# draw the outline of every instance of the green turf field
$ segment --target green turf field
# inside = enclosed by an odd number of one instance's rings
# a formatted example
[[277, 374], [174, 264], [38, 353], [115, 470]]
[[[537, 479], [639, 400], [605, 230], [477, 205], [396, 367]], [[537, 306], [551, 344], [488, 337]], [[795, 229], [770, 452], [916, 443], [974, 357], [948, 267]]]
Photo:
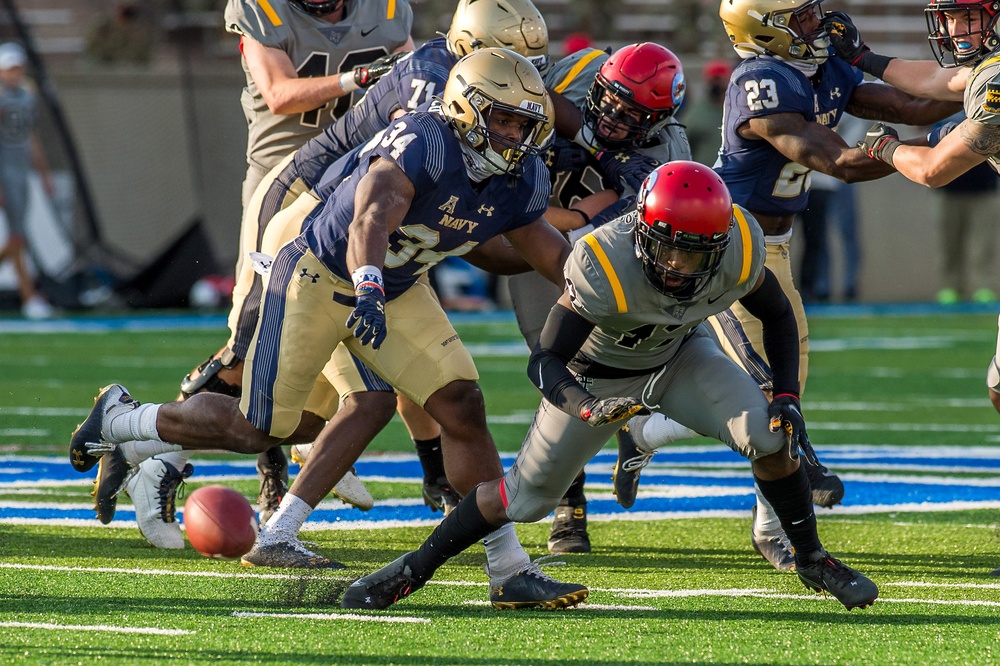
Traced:
[[[872, 608], [847, 612], [836, 602], [805, 590], [794, 574], [775, 572], [748, 545], [749, 503], [745, 517], [648, 518], [615, 514], [591, 522], [593, 554], [556, 557], [550, 574], [591, 587], [589, 604], [566, 612], [496, 611], [489, 607], [482, 548], [473, 548], [442, 569], [433, 583], [388, 611], [347, 613], [336, 604], [343, 586], [420, 544], [430, 527], [310, 530], [302, 536], [349, 565], [348, 570], [310, 575], [240, 568], [238, 562], [206, 560], [190, 549], [169, 552], [150, 549], [133, 527], [7, 519], [3, 511], [90, 506], [90, 475], [47, 485], [14, 484], [21, 457], [65, 457], [69, 433], [87, 412], [100, 385], [121, 381], [142, 401], [173, 399], [180, 377], [224, 340], [220, 329], [85, 333], [4, 332], [0, 337], [0, 612], [0, 664], [253, 663], [310, 664], [523, 664], [575, 662], [585, 664], [1000, 664], [1000, 579], [988, 573], [1000, 565], [1000, 470], [991, 451], [1000, 444], [1000, 419], [985, 397], [984, 374], [996, 341], [996, 315], [810, 317], [812, 346], [809, 382], [803, 406], [812, 439], [824, 453], [879, 451], [879, 458], [842, 456], [835, 467], [849, 487], [846, 506], [820, 512], [820, 532], [829, 550], [879, 583], [882, 597]], [[467, 321], [457, 327], [477, 356], [494, 436], [501, 451], [516, 452], [539, 397], [524, 377], [525, 356], [515, 353], [518, 333], [512, 321], [484, 324]], [[881, 481], [934, 484], [941, 478], [982, 490], [987, 501], [851, 511], [866, 502], [851, 489], [876, 488]], [[418, 497], [420, 487], [411, 481], [369, 483], [376, 501]], [[396, 420], [371, 446], [371, 451], [413, 451], [403, 426]], [[547, 523], [517, 528], [531, 556], [546, 555]], [[892, 465], [893, 450], [948, 455], [950, 462]], [[591, 501], [611, 497], [604, 467], [588, 476]], [[257, 485], [250, 479], [231, 483], [252, 499]], [[641, 495], [634, 512], [653, 501]], [[968, 464], [951, 460], [968, 450]], [[199, 486], [197, 471], [187, 489]]]

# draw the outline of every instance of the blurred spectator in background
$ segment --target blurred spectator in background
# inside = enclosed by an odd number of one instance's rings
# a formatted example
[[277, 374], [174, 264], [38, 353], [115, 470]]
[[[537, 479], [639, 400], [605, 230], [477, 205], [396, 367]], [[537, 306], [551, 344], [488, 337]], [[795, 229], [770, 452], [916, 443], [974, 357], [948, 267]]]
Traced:
[[26, 262], [26, 223], [29, 189], [29, 177], [33, 167], [42, 180], [45, 193], [51, 197], [54, 191], [53, 184], [41, 143], [34, 129], [36, 99], [25, 78], [27, 59], [23, 48], [15, 43], [5, 43], [0, 46], [0, 203], [7, 220], [7, 241], [0, 251], [0, 262], [11, 260], [15, 269], [22, 306], [22, 314], [28, 319], [41, 319], [51, 317], [53, 313], [51, 305], [37, 292]]
[[[832, 295], [832, 255], [830, 241], [830, 229], [838, 235], [842, 259], [842, 299], [846, 302], [855, 302], [858, 297], [858, 277], [862, 250], [858, 238], [858, 216], [855, 184], [849, 184], [817, 171], [812, 171], [809, 206], [802, 214], [803, 254], [797, 281], [804, 303], [828, 302]], [[846, 114], [836, 129], [848, 145], [853, 145], [863, 138], [869, 122]]]
[[723, 109], [727, 87], [734, 67], [728, 60], [709, 60], [702, 69], [703, 88], [695, 97], [694, 102], [682, 109], [682, 121], [685, 125], [694, 161], [711, 166], [715, 163], [722, 140], [721, 128], [723, 116]]
[[115, 0], [112, 10], [90, 30], [85, 51], [90, 59], [103, 63], [113, 63], [122, 62], [138, 64], [148, 64], [152, 58], [154, 33], [152, 21], [136, 0]]
[[593, 46], [593, 40], [586, 32], [571, 32], [563, 40], [562, 44], [564, 57], [576, 52], [589, 48]]
[[492, 311], [498, 308], [491, 293], [492, 283], [491, 276], [481, 269], [476, 267], [457, 257], [447, 257], [432, 269], [432, 282], [443, 308], [448, 311], [463, 312], [477, 312]]
[[[996, 222], [995, 213], [997, 202], [998, 177], [986, 161], [967, 171], [939, 189], [939, 215], [943, 255], [942, 276], [942, 287], [937, 296], [938, 303], [949, 305], [964, 300], [990, 304], [997, 300], [997, 294], [991, 287], [993, 280], [993, 253]], [[962, 113], [947, 120], [960, 123], [966, 116]]]

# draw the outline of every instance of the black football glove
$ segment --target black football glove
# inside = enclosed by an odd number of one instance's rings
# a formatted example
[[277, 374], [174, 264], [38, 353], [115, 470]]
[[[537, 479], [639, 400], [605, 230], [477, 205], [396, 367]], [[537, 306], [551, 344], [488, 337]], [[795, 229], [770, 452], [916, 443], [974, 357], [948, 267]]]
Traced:
[[849, 15], [842, 11], [826, 12], [821, 24], [828, 34], [836, 55], [853, 66], [857, 65], [865, 53], [871, 50], [865, 43]]
[[601, 399], [594, 398], [581, 409], [580, 418], [593, 427], [598, 427], [626, 419], [638, 414], [648, 414], [649, 410], [642, 405], [642, 403], [630, 397], [613, 397]]
[[603, 151], [595, 155], [602, 171], [618, 194], [637, 193], [648, 174], [661, 164], [653, 158], [634, 151], [623, 151], [619, 152]]
[[573, 172], [581, 170], [588, 164], [590, 153], [584, 148], [569, 140], [557, 137], [543, 154], [544, 162], [551, 172], [561, 172], [568, 171]]
[[863, 140], [858, 143], [857, 147], [864, 151], [869, 157], [892, 165], [892, 155], [900, 144], [897, 131], [892, 127], [880, 122], [872, 125], [867, 132]]
[[367, 65], [354, 67], [353, 70], [354, 80], [360, 89], [367, 89], [376, 83], [383, 76], [390, 71], [395, 63], [403, 57], [412, 54], [408, 51], [393, 53], [379, 58]]
[[387, 322], [385, 312], [385, 293], [378, 289], [372, 289], [356, 294], [356, 306], [349, 316], [346, 323], [347, 327], [353, 328], [354, 336], [359, 339], [362, 345], [371, 344], [372, 348], [378, 350], [387, 335]]
[[789, 438], [789, 455], [793, 460], [797, 459], [800, 451], [811, 465], [816, 466], [819, 462], [807, 434], [804, 420], [798, 398], [790, 394], [780, 394], [771, 401], [768, 410], [769, 423], [771, 432], [778, 432], [783, 429]]

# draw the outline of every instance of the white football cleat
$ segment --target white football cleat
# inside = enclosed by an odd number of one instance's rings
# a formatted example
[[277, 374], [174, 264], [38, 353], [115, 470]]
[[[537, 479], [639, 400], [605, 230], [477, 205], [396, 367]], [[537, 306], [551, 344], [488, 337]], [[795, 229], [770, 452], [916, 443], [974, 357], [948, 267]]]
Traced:
[[[351, 467], [333, 489], [332, 494], [345, 503], [356, 507], [363, 511], [369, 511], [374, 506], [374, 499], [357, 476], [355, 468]], [[306, 464], [313, 447], [312, 443], [292, 445], [290, 449], [292, 461], [302, 466]]]
[[138, 468], [138, 472], [127, 483], [126, 492], [134, 504], [137, 524], [142, 535], [153, 547], [164, 549], [184, 549], [184, 537], [179, 524], [176, 520], [176, 498], [178, 487], [193, 471], [193, 466], [188, 462], [181, 471], [158, 456], [154, 456], [143, 461]]

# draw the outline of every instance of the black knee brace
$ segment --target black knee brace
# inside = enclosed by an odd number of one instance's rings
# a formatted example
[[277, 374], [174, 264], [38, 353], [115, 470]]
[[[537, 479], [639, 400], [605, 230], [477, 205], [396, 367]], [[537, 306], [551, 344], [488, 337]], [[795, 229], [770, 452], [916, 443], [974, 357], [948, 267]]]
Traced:
[[211, 356], [197, 368], [196, 372], [186, 375], [180, 385], [181, 392], [186, 399], [199, 392], [208, 392], [221, 394], [237, 398], [241, 398], [241, 387], [225, 382], [217, 376], [219, 371], [224, 368], [228, 369], [234, 367], [238, 361], [230, 349], [226, 349], [220, 357]]

